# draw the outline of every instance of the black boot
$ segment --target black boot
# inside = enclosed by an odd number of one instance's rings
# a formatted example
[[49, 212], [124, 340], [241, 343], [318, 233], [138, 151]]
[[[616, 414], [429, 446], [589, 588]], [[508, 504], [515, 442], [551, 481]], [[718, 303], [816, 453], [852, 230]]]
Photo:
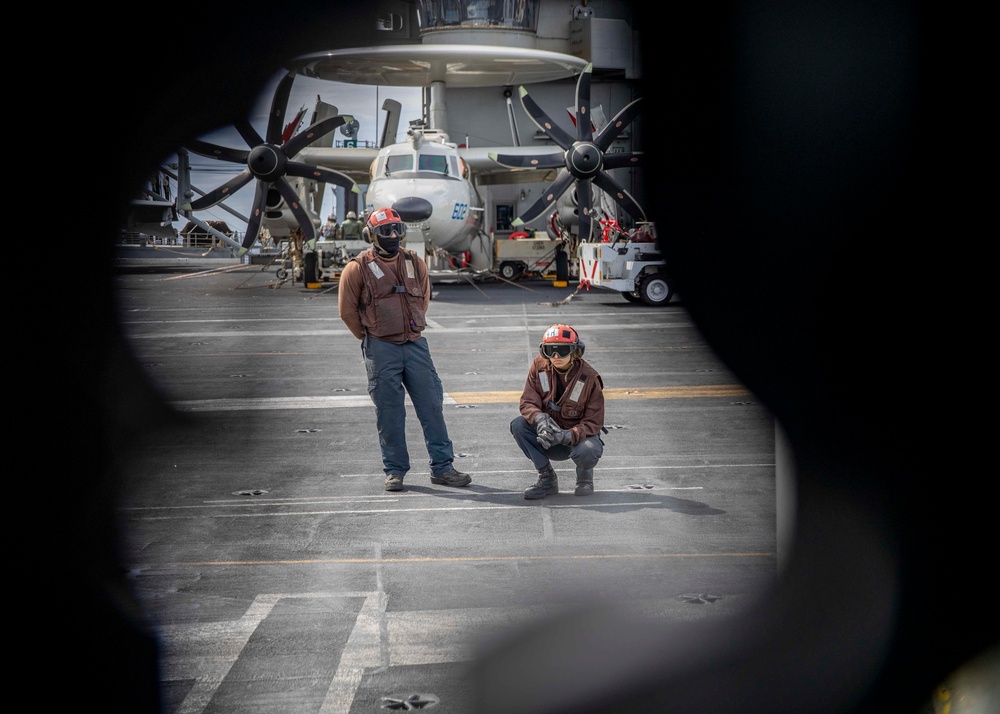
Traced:
[[575, 495], [580, 496], [585, 496], [593, 494], [594, 490], [593, 483], [593, 468], [583, 469], [578, 466], [576, 470], [576, 482]]
[[524, 498], [528, 500], [541, 499], [548, 495], [553, 495], [558, 493], [558, 482], [557, 475], [550, 465], [539, 470], [539, 478], [537, 482], [525, 490], [524, 494]]

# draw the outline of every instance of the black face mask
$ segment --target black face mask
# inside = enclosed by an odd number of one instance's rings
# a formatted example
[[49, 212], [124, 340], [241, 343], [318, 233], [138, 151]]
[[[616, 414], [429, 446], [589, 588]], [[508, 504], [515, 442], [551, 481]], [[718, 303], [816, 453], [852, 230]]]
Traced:
[[392, 257], [396, 255], [399, 249], [400, 239], [397, 235], [397, 237], [377, 237], [375, 244], [377, 249], [380, 254], [386, 257]]

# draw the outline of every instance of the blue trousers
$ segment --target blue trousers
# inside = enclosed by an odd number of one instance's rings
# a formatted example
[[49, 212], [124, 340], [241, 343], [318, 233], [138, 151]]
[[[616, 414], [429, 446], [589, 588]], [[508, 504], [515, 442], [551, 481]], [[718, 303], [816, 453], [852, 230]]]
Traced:
[[367, 336], [362, 340], [361, 348], [368, 379], [368, 392], [375, 406], [379, 440], [384, 472], [405, 475], [411, 467], [406, 442], [404, 388], [409, 395], [422, 429], [432, 474], [437, 475], [451, 471], [454, 458], [453, 444], [449, 437], [443, 414], [443, 387], [432, 360], [426, 339], [422, 337], [417, 340], [400, 345]]
[[513, 419], [510, 425], [510, 431], [521, 450], [532, 462], [536, 469], [542, 469], [550, 465], [550, 460], [562, 461], [570, 459], [574, 461], [578, 471], [594, 468], [603, 454], [604, 443], [596, 434], [572, 446], [559, 444], [555, 444], [546, 450], [539, 445], [536, 438], [537, 434], [535, 427], [519, 415]]

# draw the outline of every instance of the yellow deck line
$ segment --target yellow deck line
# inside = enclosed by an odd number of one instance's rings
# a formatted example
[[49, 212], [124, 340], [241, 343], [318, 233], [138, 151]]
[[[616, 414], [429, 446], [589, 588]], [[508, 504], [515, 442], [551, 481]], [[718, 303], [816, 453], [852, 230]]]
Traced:
[[[715, 397], [749, 397], [753, 395], [742, 385], [705, 385], [703, 386], [687, 386], [632, 388], [605, 388], [604, 395], [606, 400], [629, 399], [653, 399]], [[479, 403], [517, 403], [521, 395], [520, 391], [450, 392], [446, 394], [458, 404]]]

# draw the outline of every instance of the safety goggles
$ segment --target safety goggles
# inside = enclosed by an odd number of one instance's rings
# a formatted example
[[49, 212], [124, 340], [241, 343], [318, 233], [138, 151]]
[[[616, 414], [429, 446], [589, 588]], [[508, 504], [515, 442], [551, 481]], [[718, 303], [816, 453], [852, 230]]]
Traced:
[[574, 344], [541, 344], [541, 352], [545, 357], [550, 358], [557, 356], [565, 358], [571, 355], [578, 347]]
[[406, 233], [406, 224], [401, 222], [390, 222], [381, 224], [375, 227], [375, 234], [379, 237], [384, 238], [388, 238], [392, 237], [393, 233], [400, 238], [404, 237]]

